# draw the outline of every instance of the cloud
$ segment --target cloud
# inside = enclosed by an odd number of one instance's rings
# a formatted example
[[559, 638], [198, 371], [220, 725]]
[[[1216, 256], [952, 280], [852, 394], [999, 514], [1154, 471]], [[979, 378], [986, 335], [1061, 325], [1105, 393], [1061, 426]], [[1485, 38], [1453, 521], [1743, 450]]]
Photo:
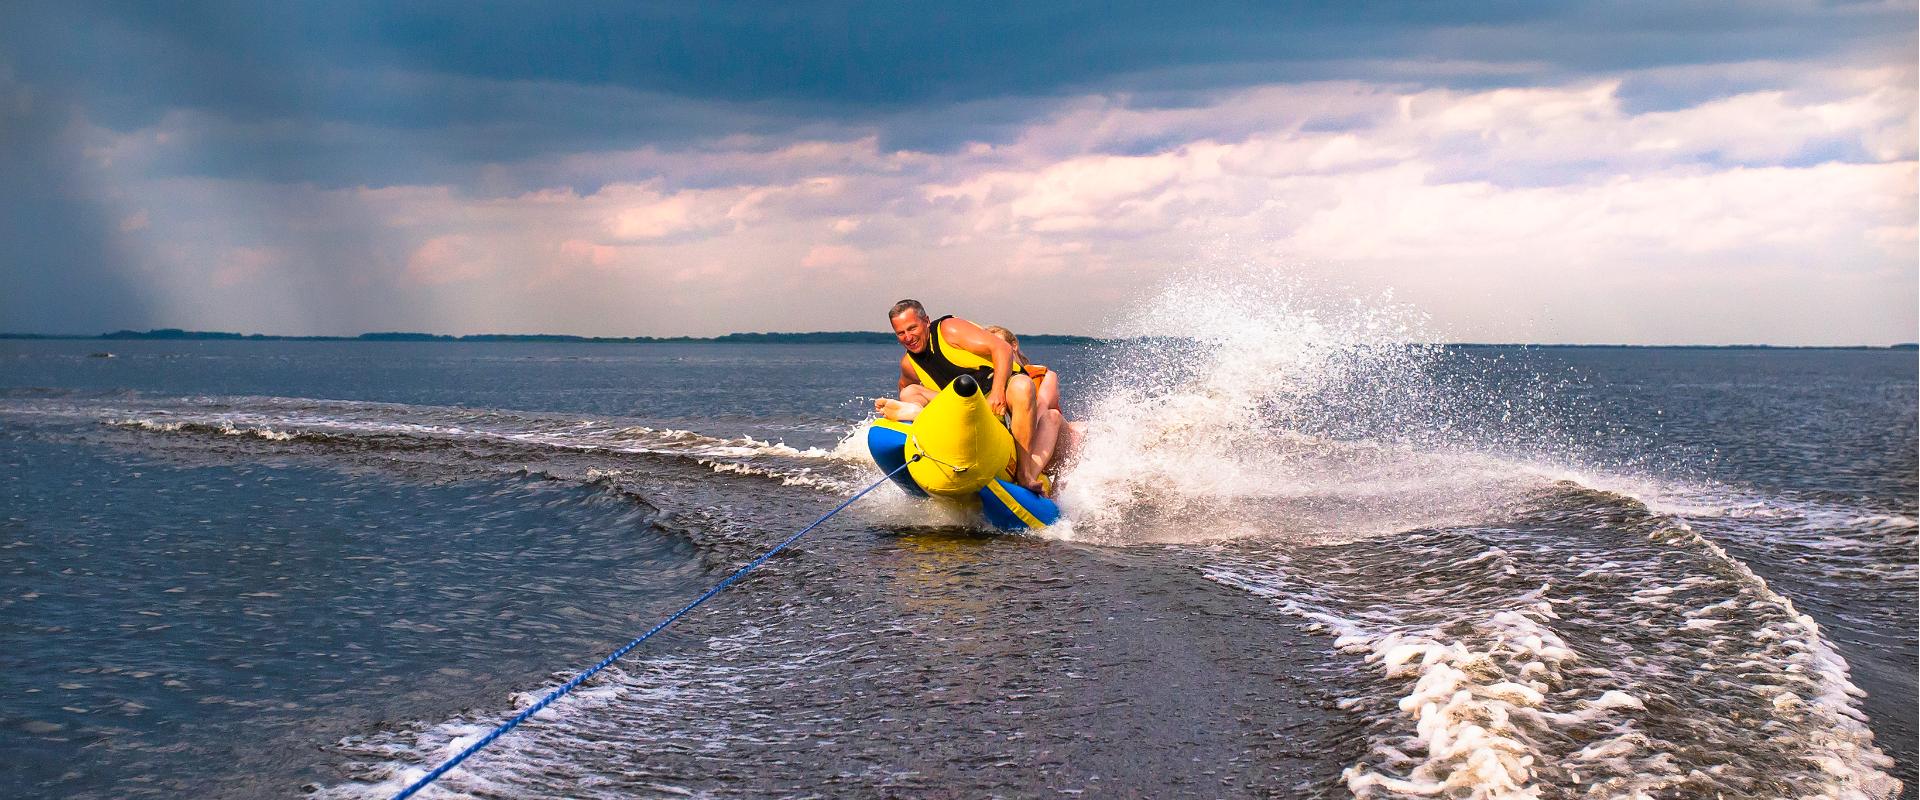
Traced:
[[[1792, 2], [1688, 7], [1632, 2], [1460, 6], [1136, 5], [1061, 11], [932, 3], [891, 4], [850, 15], [791, 8], [772, 15], [756, 4], [709, 3], [679, 8], [588, 2], [555, 9], [336, 2], [285, 4], [274, 9], [217, 1], [156, 7], [111, 3], [15, 4], [0, 27], [0, 48], [24, 82], [75, 100], [95, 123], [117, 132], [170, 127], [170, 141], [148, 154], [163, 174], [312, 182], [327, 186], [468, 181], [489, 164], [586, 152], [625, 151], [647, 142], [671, 148], [739, 133], [789, 142], [876, 131], [889, 148], [946, 152], [974, 141], [1004, 142], [1070, 98], [1130, 96], [1134, 107], [1177, 107], [1222, 90], [1345, 79], [1380, 85], [1479, 91], [1494, 86], [1555, 86], [1620, 74], [1738, 63], [1911, 62], [1911, 3], [1833, 5]], [[1723, 73], [1716, 81], [1648, 80], [1631, 87], [1651, 104], [1680, 93], [1680, 105], [1755, 88]], [[1165, 145], [1144, 131], [1131, 135], [1146, 149]]]
[[[759, 309], [775, 300], [794, 328], [855, 327], [902, 284], [1031, 317], [1000, 317], [1024, 329], [1098, 331], [1098, 309], [1035, 303], [1033, 297], [1087, 297], [1080, 287], [1098, 282], [1109, 299], [1144, 290], [1158, 274], [1195, 257], [1288, 264], [1292, 270], [1369, 291], [1395, 285], [1464, 338], [1586, 340], [1656, 336], [1659, 325], [1617, 332], [1553, 310], [1584, 304], [1579, 292], [1622, 298], [1655, 284], [1679, 296], [1738, 290], [1753, 295], [1746, 313], [1720, 328], [1672, 328], [1671, 334], [1718, 340], [1767, 340], [1773, 330], [1809, 330], [1795, 287], [1845, 274], [1852, 288], [1833, 302], [1876, 303], [1913, 277], [1914, 151], [1897, 133], [1914, 127], [1912, 90], [1888, 88], [1843, 71], [1827, 77], [1824, 91], [1757, 92], [1670, 110], [1629, 112], [1614, 81], [1528, 89], [1410, 91], [1348, 83], [1256, 87], [1183, 108], [1138, 108], [1117, 97], [1076, 100], [1010, 142], [944, 154], [886, 151], [873, 136], [764, 147], [761, 139], [733, 137], [679, 151], [656, 149], [568, 156], [564, 172], [659, 167], [653, 180], [605, 183], [589, 193], [558, 187], [498, 196], [439, 186], [332, 189], [241, 184], [264, 196], [252, 204], [304, 212], [260, 218], [246, 237], [336, 243], [374, 221], [359, 303], [377, 303], [382, 284], [431, 290], [424, 302], [483, 330], [502, 314], [523, 329], [631, 333], [636, 308], [653, 334], [769, 327]], [[130, 202], [205, 202], [192, 219], [228, 219], [234, 183], [169, 181]], [[1472, 291], [1567, 322], [1513, 322], [1458, 294]], [[1907, 311], [1845, 336], [1895, 338]], [[1142, 130], [1172, 144], [1142, 153], [1123, 153]], [[629, 302], [599, 318], [580, 312], [587, 299]], [[729, 185], [693, 185], [701, 173], [731, 175]], [[187, 228], [197, 239], [219, 240], [220, 230]], [[157, 219], [150, 235], [165, 236], [172, 225]], [[551, 161], [502, 168], [549, 170]], [[378, 263], [403, 265], [382, 280]]]
[[[36, 103], [24, 149], [0, 157], [58, 201], [37, 205], [38, 223], [0, 227], [10, 246], [106, 286], [93, 318], [211, 327], [306, 325], [311, 333], [401, 328], [663, 334], [859, 326], [900, 293], [946, 298], [1022, 330], [1099, 332], [1107, 310], [1179, 267], [1205, 261], [1266, 264], [1365, 292], [1396, 286], [1460, 338], [1661, 341], [1875, 341], [1912, 338], [1915, 121], [1910, 6], [1684, 8], [1604, 2], [1577, 6], [1108, 10], [1106, 26], [1075, 25], [1070, 14], [1012, 12], [997, 20], [926, 5], [879, 9], [860, 35], [821, 15], [709, 6], [696, 14], [593, 4], [556, 13], [474, 8], [442, 20], [416, 8], [296, 6], [271, 16], [245, 6], [158, 11], [32, 6], [0, 38], [23, 75], [0, 99], [60, 96], [60, 112]], [[60, 269], [34, 267], [22, 296], [59, 298]], [[1739, 311], [1708, 319], [1685, 308], [1740, 297]]]
[[[656, 239], [700, 227], [703, 223], [694, 219], [697, 197], [689, 193], [627, 206], [615, 213], [609, 224], [610, 233], [615, 237], [626, 240]], [[712, 225], [715, 219], [707, 219], [703, 224]], [[723, 211], [716, 219], [723, 219], [725, 215]]]
[[602, 268], [612, 265], [618, 257], [618, 249], [611, 246], [597, 244], [584, 240], [572, 239], [560, 243], [560, 253], [567, 258], [593, 267]]
[[858, 248], [845, 245], [822, 244], [813, 246], [800, 261], [800, 266], [815, 275], [838, 281], [851, 281], [864, 279], [869, 274], [866, 269], [869, 263], [868, 254]]
[[473, 280], [491, 274], [492, 268], [483, 258], [471, 236], [448, 235], [431, 238], [417, 248], [407, 260], [403, 276], [407, 281], [421, 285], [432, 286]]
[[259, 279], [272, 267], [284, 260], [284, 254], [273, 248], [261, 247], [236, 247], [227, 251], [210, 277], [212, 288], [225, 289], [242, 285]]
[[105, 198], [78, 143], [85, 126], [77, 111], [67, 99], [21, 84], [0, 63], [0, 184], [0, 277], [6, 284], [0, 292], [0, 332], [96, 333], [117, 327], [145, 325], [157, 320], [140, 288], [125, 236], [139, 228], [137, 215], [130, 217]]

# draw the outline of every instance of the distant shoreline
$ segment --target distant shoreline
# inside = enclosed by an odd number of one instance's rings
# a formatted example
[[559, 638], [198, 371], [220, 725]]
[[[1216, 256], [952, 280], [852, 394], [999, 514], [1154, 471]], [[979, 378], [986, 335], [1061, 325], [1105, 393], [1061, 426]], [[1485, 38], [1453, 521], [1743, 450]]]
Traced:
[[[776, 333], [749, 332], [710, 337], [593, 337], [556, 334], [477, 334], [460, 336], [407, 332], [375, 332], [349, 336], [298, 336], [164, 329], [141, 331], [124, 330], [96, 335], [60, 334], [0, 333], [0, 339], [27, 340], [130, 341], [300, 341], [329, 342], [561, 343], [619, 344], [692, 343], [749, 344], [893, 344], [896, 339], [889, 333], [874, 331], [843, 331]], [[1677, 344], [1672, 345], [1589, 344], [1445, 343], [1446, 347], [1477, 348], [1631, 349], [1788, 350], [1920, 350], [1920, 344], [1858, 345]], [[1113, 343], [1120, 340], [1065, 334], [1026, 334], [1021, 336], [1022, 344], [1049, 345], [1079, 345]]]
[[[755, 344], [822, 343], [890, 344], [896, 341], [890, 333], [872, 331], [848, 331], [792, 333], [734, 333], [713, 337], [675, 336], [596, 337], [556, 334], [476, 334], [460, 336], [411, 332], [373, 332], [350, 336], [246, 334], [215, 331], [193, 331], [178, 329], [154, 329], [145, 331], [124, 330], [94, 335], [62, 334], [0, 333], [0, 339], [34, 340], [131, 341], [298, 341], [331, 342], [583, 343], [600, 344], [699, 343]], [[1104, 340], [1093, 337], [1051, 334], [1022, 335], [1022, 341], [1040, 344], [1095, 344]]]

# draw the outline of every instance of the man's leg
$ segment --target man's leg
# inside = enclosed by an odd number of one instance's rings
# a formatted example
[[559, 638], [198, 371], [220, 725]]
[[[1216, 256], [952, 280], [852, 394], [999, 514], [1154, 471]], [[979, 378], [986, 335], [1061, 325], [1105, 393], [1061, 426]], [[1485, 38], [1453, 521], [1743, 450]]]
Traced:
[[875, 410], [888, 419], [898, 421], [910, 421], [916, 418], [918, 414], [936, 395], [933, 391], [922, 385], [915, 384], [902, 389], [899, 400], [884, 398], [875, 400]]
[[912, 384], [900, 390], [900, 399], [904, 402], [924, 406], [929, 403], [937, 396], [937, 392], [922, 384]]

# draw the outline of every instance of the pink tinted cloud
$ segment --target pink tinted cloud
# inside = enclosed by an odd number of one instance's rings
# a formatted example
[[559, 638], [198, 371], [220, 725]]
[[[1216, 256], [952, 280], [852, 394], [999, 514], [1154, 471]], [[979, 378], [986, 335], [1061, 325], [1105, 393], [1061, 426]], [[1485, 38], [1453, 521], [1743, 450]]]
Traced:
[[857, 247], [839, 244], [820, 244], [812, 247], [800, 261], [800, 266], [810, 277], [844, 282], [863, 280], [870, 275], [868, 268], [870, 261], [869, 254]]
[[221, 257], [210, 278], [212, 286], [223, 289], [230, 288], [253, 282], [262, 276], [269, 268], [283, 261], [284, 254], [276, 248], [262, 247], [234, 247], [227, 250]]
[[606, 267], [613, 264], [618, 254], [618, 250], [611, 246], [596, 244], [587, 240], [573, 239], [562, 242], [559, 249], [563, 257], [597, 267]]
[[[794, 307], [792, 292], [810, 293], [823, 316], [843, 302], [820, 283], [874, 281], [884, 263], [888, 287], [924, 286], [987, 305], [1018, 297], [1071, 296], [1095, 279], [1109, 295], [1142, 289], [1203, 250], [1214, 259], [1287, 264], [1289, 269], [1373, 287], [1431, 287], [1415, 298], [1437, 317], [1462, 324], [1462, 336], [1501, 339], [1504, 320], [1457, 296], [1475, 287], [1551, 313], [1573, 291], [1622, 292], [1656, 272], [1676, 293], [1710, 292], [1731, 273], [1751, 276], [1751, 319], [1727, 322], [1764, 331], [1768, 319], [1795, 315], [1796, 282], [1832, 269], [1879, 273], [1893, 283], [1861, 287], [1851, 302], [1873, 302], [1914, 281], [1914, 89], [1854, 69], [1796, 77], [1792, 87], [1734, 95], [1658, 112], [1635, 112], [1621, 99], [1621, 81], [1485, 91], [1421, 90], [1349, 82], [1256, 87], [1173, 108], [1138, 106], [1126, 95], [1073, 98], [1002, 143], [977, 143], [941, 153], [884, 150], [875, 136], [773, 145], [756, 137], [726, 137], [677, 151], [648, 148], [499, 166], [518, 180], [651, 172], [647, 182], [603, 182], [589, 194], [561, 188], [478, 198], [444, 186], [340, 190], [331, 201], [362, 208], [409, 248], [392, 258], [405, 282], [423, 285], [510, 283], [555, 292], [632, 293], [636, 302], [670, 290], [681, 305], [708, 303], [710, 333], [756, 326], [751, 308]], [[1106, 312], [1098, 308], [1034, 304], [1036, 318], [1002, 320], [1023, 329], [1093, 331]], [[1535, 332], [1549, 341], [1594, 335], [1569, 328]], [[871, 321], [862, 316], [805, 323], [824, 329]], [[1758, 257], [1796, 269], [1743, 272]], [[562, 315], [544, 326], [558, 331], [573, 321]], [[587, 272], [617, 280], [570, 281]], [[1839, 151], [1845, 160], [1808, 158]]]
[[857, 248], [844, 245], [816, 245], [810, 249], [801, 262], [801, 266], [808, 269], [840, 268], [865, 266], [868, 262], [867, 254]]
[[437, 286], [474, 280], [492, 273], [491, 267], [483, 262], [474, 239], [467, 235], [440, 235], [430, 239], [414, 250], [407, 260], [403, 275], [407, 282], [424, 286]]

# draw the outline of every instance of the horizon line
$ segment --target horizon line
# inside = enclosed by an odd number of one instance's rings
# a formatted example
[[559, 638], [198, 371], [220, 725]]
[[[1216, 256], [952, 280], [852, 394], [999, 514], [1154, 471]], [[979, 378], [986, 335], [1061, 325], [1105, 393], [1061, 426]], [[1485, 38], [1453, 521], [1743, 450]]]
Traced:
[[[630, 344], [707, 342], [729, 344], [742, 343], [894, 343], [892, 334], [878, 331], [734, 332], [712, 336], [596, 336], [544, 333], [523, 334], [507, 333], [447, 334], [401, 331], [364, 332], [356, 335], [299, 335], [187, 330], [178, 328], [156, 328], [143, 331], [127, 329], [97, 334], [52, 334], [0, 331], [0, 339], [23, 340], [122, 341], [320, 341], [349, 342], [546, 343]], [[1419, 343], [1455, 347], [1660, 348], [1689, 349], [1797, 349], [1908, 350], [1920, 349], [1920, 342], [1901, 342], [1889, 344], [1819, 344], [1791, 345], [1760, 343], [1697, 343], [1639, 344], [1596, 342], [1476, 342], [1452, 341]], [[1073, 334], [1036, 333], [1021, 335], [1022, 340], [1055, 343], [1110, 343], [1157, 337], [1110, 337]]]

